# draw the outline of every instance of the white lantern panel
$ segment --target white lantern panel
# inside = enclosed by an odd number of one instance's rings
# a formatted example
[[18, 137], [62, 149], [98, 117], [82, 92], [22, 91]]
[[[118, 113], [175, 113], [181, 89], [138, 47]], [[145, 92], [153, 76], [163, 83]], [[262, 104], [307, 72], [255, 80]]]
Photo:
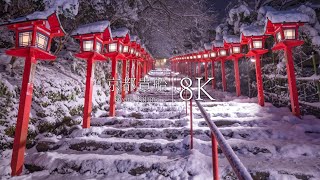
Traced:
[[38, 32], [36, 34], [36, 47], [37, 47], [41, 49], [46, 50], [48, 45], [48, 40], [49, 38], [43, 34]]
[[263, 44], [262, 41], [258, 41], [257, 39], [257, 41], [253, 41], [253, 46], [255, 49], [259, 49], [263, 48], [262, 45]]
[[32, 34], [31, 30], [30, 32], [23, 32], [19, 33], [19, 46], [21, 47], [26, 46], [30, 46], [31, 44]]
[[93, 51], [93, 41], [92, 40], [90, 41], [83, 41], [83, 51]]
[[124, 46], [123, 51], [124, 53], [128, 53], [129, 51], [129, 46]]
[[211, 57], [216, 57], [216, 53], [214, 52], [212, 52], [211, 55]]
[[113, 43], [109, 44], [109, 52], [116, 52], [117, 50], [117, 43]]
[[220, 50], [220, 56], [226, 56], [226, 50]]
[[197, 55], [197, 58], [200, 59], [201, 57], [201, 55]]
[[119, 48], [119, 52], [122, 53], [123, 51], [123, 47], [120, 43]]
[[276, 35], [276, 38], [279, 43], [282, 39], [281, 31], [280, 33], [279, 31]]
[[208, 54], [204, 54], [204, 58], [208, 58], [210, 56]]
[[289, 40], [296, 39], [296, 34], [295, 29], [288, 29], [284, 30], [284, 33], [285, 39]]
[[233, 53], [238, 54], [240, 53], [240, 47], [233, 47]]
[[96, 42], [96, 52], [101, 53], [102, 51], [102, 43], [98, 42]]

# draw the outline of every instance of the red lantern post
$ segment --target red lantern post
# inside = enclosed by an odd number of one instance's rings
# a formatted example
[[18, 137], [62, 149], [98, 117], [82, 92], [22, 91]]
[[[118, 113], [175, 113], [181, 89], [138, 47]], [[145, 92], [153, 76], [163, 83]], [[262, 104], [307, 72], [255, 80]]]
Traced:
[[225, 62], [228, 56], [228, 52], [226, 47], [224, 47], [223, 41], [214, 41], [214, 46], [213, 50], [217, 52], [218, 53], [218, 57], [217, 60], [221, 61], [221, 69], [222, 81], [222, 85], [223, 91], [226, 91], [227, 89], [226, 75], [225, 68]]
[[108, 40], [104, 42], [106, 44], [106, 48], [107, 50], [104, 55], [110, 58], [112, 62], [111, 69], [111, 76], [112, 78], [109, 83], [110, 85], [110, 97], [109, 106], [110, 104], [109, 111], [109, 115], [110, 117], [114, 117], [115, 115], [116, 104], [117, 86], [118, 83], [117, 70], [118, 59], [124, 59], [126, 58], [123, 53], [123, 38], [119, 38], [115, 37], [111, 40]]
[[[55, 56], [49, 53], [51, 45], [52, 38], [66, 35], [61, 25], [56, 13], [50, 14], [46, 14], [41, 12], [37, 12], [23, 18], [19, 18], [3, 25], [7, 26], [11, 30], [15, 32], [15, 48], [6, 51], [7, 56], [8, 55], [20, 57], [25, 57], [25, 64], [20, 95], [20, 99], [17, 122], [15, 133], [11, 163], [11, 167], [12, 171], [10, 175], [15, 176], [20, 175], [23, 169], [25, 148], [27, 139], [29, 117], [32, 101], [33, 85], [37, 61], [38, 59], [45, 60], [56, 60]], [[40, 14], [41, 14], [42, 18], [38, 18]]]
[[228, 59], [230, 59], [234, 61], [234, 67], [236, 90], [236, 95], [239, 96], [241, 95], [241, 87], [240, 83], [241, 83], [240, 79], [239, 66], [239, 59], [243, 57], [244, 55], [240, 52], [242, 52], [242, 49], [240, 41], [240, 37], [231, 35], [224, 37], [224, 46], [229, 48], [229, 55]]
[[130, 56], [130, 39], [129, 30], [126, 28], [118, 28], [120, 29], [113, 30], [112, 33], [113, 38], [118, 39], [123, 44], [122, 48], [123, 59], [121, 59], [122, 61], [122, 68], [121, 85], [121, 100], [123, 103], [126, 96], [126, 85], [128, 84], [127, 79], [127, 60]]
[[265, 103], [264, 98], [263, 82], [262, 78], [261, 65], [261, 56], [269, 51], [263, 47], [265, 47], [265, 41], [267, 37], [267, 36], [264, 35], [264, 28], [263, 26], [259, 26], [251, 25], [253, 26], [249, 26], [242, 29], [241, 43], [244, 44], [248, 44], [249, 46], [249, 51], [246, 56], [248, 57], [252, 57], [254, 58], [256, 73], [256, 79], [258, 95], [258, 104], [263, 107]]
[[309, 16], [306, 15], [299, 12], [290, 11], [280, 12], [273, 11], [267, 13], [267, 19], [266, 30], [265, 35], [273, 35], [276, 41], [276, 45], [271, 49], [275, 51], [284, 50], [286, 58], [286, 62], [288, 81], [290, 96], [291, 105], [292, 113], [300, 118], [300, 111], [296, 81], [294, 66], [294, 62], [292, 52], [292, 48], [297, 46], [301, 46], [304, 42], [299, 39], [299, 27], [304, 25], [303, 21], [304, 22], [309, 22]]
[[103, 41], [110, 38], [110, 32], [109, 25], [110, 25], [109, 21], [102, 21], [83, 25], [81, 26], [71, 34], [72, 36], [80, 41], [80, 53], [74, 55], [79, 58], [87, 60], [87, 69], [86, 82], [85, 99], [83, 117], [83, 128], [90, 128], [90, 122], [92, 110], [92, 96], [94, 77], [94, 65], [96, 61], [102, 61], [106, 60], [106, 57], [102, 55], [103, 51]]
[[213, 50], [213, 46], [212, 48], [212, 51], [210, 52], [210, 56], [212, 68], [212, 76], [214, 79], [212, 81], [212, 88], [214, 89], [216, 88], [216, 84], [215, 71], [215, 63], [217, 55], [217, 52]]

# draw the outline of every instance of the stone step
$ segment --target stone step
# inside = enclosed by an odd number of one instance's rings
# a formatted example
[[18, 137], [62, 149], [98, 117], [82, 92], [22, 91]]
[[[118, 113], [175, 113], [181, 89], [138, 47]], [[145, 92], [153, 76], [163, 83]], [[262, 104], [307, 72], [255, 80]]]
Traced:
[[[69, 137], [74, 137], [72, 138], [79, 137], [91, 136], [93, 135], [98, 136], [101, 138], [114, 138], [137, 139], [165, 139], [169, 141], [171, 141], [179, 139], [183, 139], [188, 136], [190, 135], [190, 129], [185, 127], [183, 128], [121, 128], [121, 129], [109, 127], [101, 127], [99, 128], [95, 127], [88, 130], [78, 129], [73, 131]], [[208, 141], [210, 140], [210, 136], [209, 129], [205, 130], [199, 129], [195, 129], [193, 133], [195, 137], [202, 140]]]
[[89, 137], [65, 138], [59, 141], [54, 141], [51, 139], [42, 139], [35, 147], [38, 152], [56, 151], [57, 152], [69, 152], [80, 153], [85, 154], [89, 152], [93, 152], [99, 154], [104, 154], [106, 155], [127, 153], [131, 154], [140, 155], [155, 155], [171, 156], [171, 155], [183, 153], [190, 148], [187, 140], [180, 140], [170, 141], [163, 139], [155, 139], [151, 140], [143, 139], [134, 139], [112, 138], [102, 138], [95, 136], [91, 136]]
[[[84, 154], [73, 154], [54, 152], [45, 152], [41, 153], [28, 154], [26, 157], [25, 166], [30, 172], [46, 170], [51, 174], [56, 174], [55, 176], [62, 174], [71, 174], [78, 173], [86, 177], [92, 176], [94, 177], [99, 176], [103, 177], [116, 178], [118, 176], [123, 178], [124, 175], [130, 179], [141, 179], [137, 176], [148, 174], [149, 177], [168, 178], [176, 176], [181, 176], [187, 178], [193, 176], [184, 171], [185, 167], [187, 167], [188, 159], [188, 154], [168, 157], [153, 155], [145, 156], [128, 154], [114, 155], [104, 155], [92, 153]], [[179, 167], [177, 167], [176, 163], [179, 163]], [[177, 173], [170, 173], [173, 171]], [[199, 154], [198, 157], [203, 155]]]
[[159, 128], [178, 127], [183, 127], [187, 125], [187, 119], [140, 119], [126, 118], [120, 117], [122, 118], [117, 117], [114, 117], [110, 118], [93, 118], [91, 122], [91, 126], [105, 126], [117, 128]]

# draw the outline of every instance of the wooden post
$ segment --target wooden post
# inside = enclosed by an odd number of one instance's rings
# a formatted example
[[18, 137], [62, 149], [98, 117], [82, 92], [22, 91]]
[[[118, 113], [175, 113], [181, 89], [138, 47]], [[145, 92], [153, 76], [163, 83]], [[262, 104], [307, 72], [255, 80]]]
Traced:
[[131, 82], [132, 76], [132, 70], [133, 64], [133, 60], [129, 60], [129, 80], [130, 84], [129, 85], [129, 89], [128, 93], [131, 94], [132, 88], [132, 83], [131, 85], [132, 80]]
[[218, 159], [218, 144], [216, 139], [214, 135], [211, 133], [212, 149], [212, 158], [213, 174], [213, 179], [215, 180], [219, 180], [219, 174]]
[[287, 47], [285, 48], [285, 52], [287, 59], [287, 63], [286, 61], [287, 69], [288, 83], [289, 87], [290, 97], [291, 103], [292, 113], [296, 116], [300, 117], [300, 110], [298, 98], [298, 94], [296, 84], [296, 78], [294, 69], [294, 65], [292, 51], [291, 47]]
[[14, 176], [20, 175], [23, 169], [24, 161], [24, 156], [27, 139], [28, 127], [29, 118], [32, 100], [33, 88], [33, 82], [34, 76], [36, 69], [36, 61], [34, 53], [31, 49], [30, 52], [29, 57], [26, 57], [25, 62], [24, 70], [21, 89], [19, 107], [17, 121], [14, 140], [13, 145], [12, 157], [11, 162], [11, 171], [12, 169], [11, 175]]
[[240, 80], [239, 69], [239, 64], [238, 66], [239, 62], [239, 60], [240, 59], [236, 58], [234, 60], [234, 71], [235, 75], [236, 89], [236, 95], [239, 97], [241, 94]]
[[86, 80], [85, 99], [84, 108], [83, 119], [83, 123], [82, 127], [85, 128], [90, 128], [90, 122], [92, 110], [92, 96], [94, 77], [94, 54], [88, 59], [87, 64], [87, 69]]
[[224, 60], [221, 60], [221, 68], [222, 82], [222, 87], [224, 92], [227, 91], [226, 75], [225, 68], [225, 64]]
[[114, 117], [116, 113], [115, 114], [116, 103], [117, 87], [117, 60], [116, 58], [112, 58], [112, 66], [111, 73], [112, 79], [110, 85], [110, 102], [109, 115], [110, 117]]
[[212, 78], [214, 78], [212, 81], [212, 87], [214, 90], [216, 85], [215, 72], [215, 64], [213, 60], [212, 61]]
[[265, 103], [264, 98], [263, 82], [262, 80], [261, 63], [261, 55], [256, 54], [255, 58], [256, 62], [255, 60], [256, 76], [257, 85], [258, 97], [258, 102], [260, 106], [264, 106]]

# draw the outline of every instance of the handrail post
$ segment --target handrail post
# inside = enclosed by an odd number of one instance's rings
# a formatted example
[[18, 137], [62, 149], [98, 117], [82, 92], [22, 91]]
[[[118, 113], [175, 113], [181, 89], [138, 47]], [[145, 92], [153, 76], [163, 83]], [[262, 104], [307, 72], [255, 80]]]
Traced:
[[190, 149], [193, 149], [193, 122], [192, 107], [192, 99], [190, 99]]
[[212, 149], [212, 158], [213, 174], [213, 179], [215, 180], [219, 180], [219, 174], [218, 159], [218, 148], [217, 141], [213, 133], [211, 133]]
[[[226, 140], [222, 134], [219, 130], [217, 126], [213, 123], [203, 107], [200, 103], [200, 102], [195, 100], [196, 103], [203, 117], [208, 125], [210, 129], [212, 134], [214, 134], [216, 141], [218, 142], [221, 149], [223, 153], [229, 162], [239, 180], [252, 180], [252, 178], [250, 174], [246, 168], [242, 163]], [[214, 174], [218, 176], [218, 173]], [[195, 98], [194, 95], [193, 98]], [[215, 154], [215, 153], [216, 152], [212, 153]]]

